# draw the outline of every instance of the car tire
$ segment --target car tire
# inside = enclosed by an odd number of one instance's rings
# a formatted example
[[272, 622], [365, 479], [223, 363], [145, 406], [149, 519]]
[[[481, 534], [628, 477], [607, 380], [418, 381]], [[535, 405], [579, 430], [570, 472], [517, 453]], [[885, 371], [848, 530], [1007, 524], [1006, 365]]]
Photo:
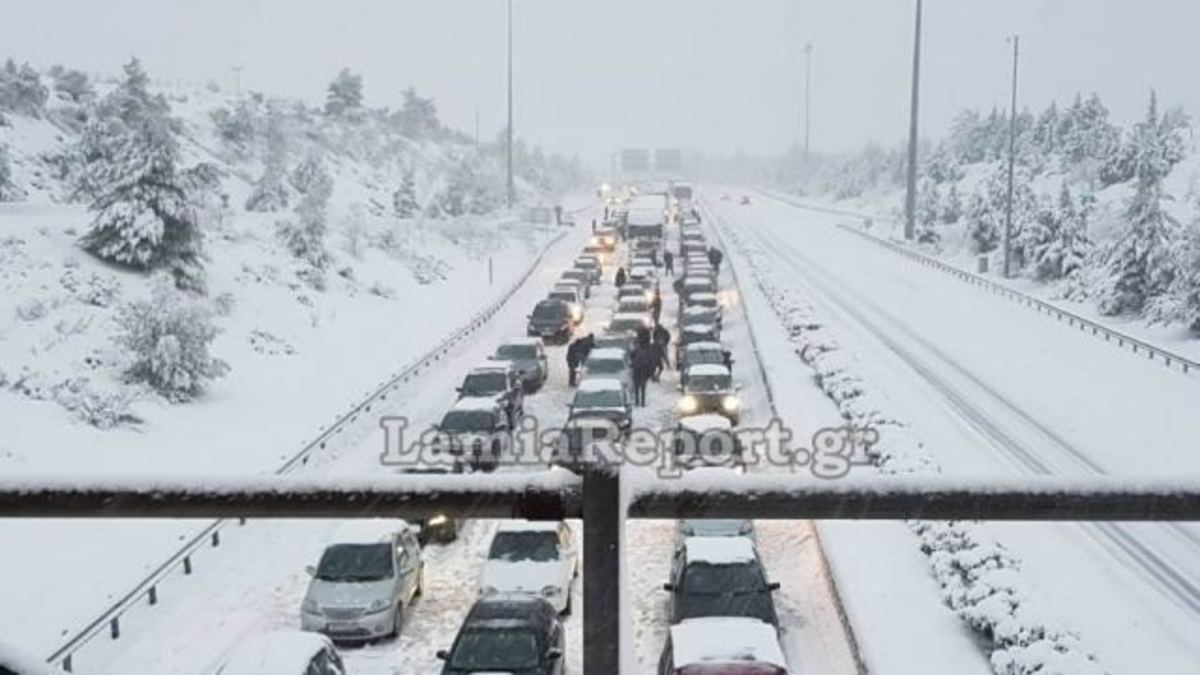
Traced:
[[393, 619], [393, 625], [391, 630], [387, 637], [393, 639], [399, 637], [403, 624], [403, 613], [404, 607], [402, 603], [397, 606]]
[[417, 584], [413, 593], [414, 598], [423, 596], [424, 590], [424, 566], [422, 565], [418, 574]]

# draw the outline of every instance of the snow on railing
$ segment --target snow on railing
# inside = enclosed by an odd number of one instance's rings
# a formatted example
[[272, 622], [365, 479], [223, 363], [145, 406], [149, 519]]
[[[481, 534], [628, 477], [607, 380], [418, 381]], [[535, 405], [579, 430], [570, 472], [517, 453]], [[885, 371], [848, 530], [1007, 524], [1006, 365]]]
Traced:
[[[844, 223], [839, 223], [838, 227], [908, 258], [924, 266], [944, 272], [970, 284], [980, 287], [1008, 300], [1013, 301], [1098, 337], [1103, 337], [1106, 342], [1116, 343], [1118, 347], [1130, 349], [1134, 354], [1145, 354], [1150, 361], [1159, 360], [1169, 368], [1177, 368], [1186, 374], [1200, 373], [1200, 362], [1193, 360], [1108, 327], [1096, 321], [1089, 319], [986, 278], [919, 252], [896, 242]], [[866, 215], [850, 211], [811, 205], [769, 192], [763, 191], [765, 196], [809, 210], [851, 217], [864, 221], [873, 220]]]
[[[466, 339], [488, 323], [524, 285], [541, 263], [548, 251], [565, 236], [567, 232], [561, 232], [548, 240], [524, 272], [503, 295], [472, 317], [461, 327], [420, 357], [383, 382], [345, 413], [336, 418], [330, 426], [321, 428], [318, 435], [274, 471], [275, 476], [284, 476], [306, 465], [315, 453], [326, 448], [329, 442], [344, 432], [362, 416], [397, 390], [439, 362]], [[158, 604], [158, 586], [164, 579], [180, 570], [186, 575], [191, 575], [193, 567], [193, 556], [205, 546], [218, 547], [221, 541], [221, 533], [231, 521], [223, 518], [210, 523], [198, 532], [94, 619], [72, 634], [45, 659], [48, 664], [61, 667], [68, 672], [73, 672], [74, 655], [86, 644], [106, 630], [112, 639], [120, 638], [120, 618], [144, 600], [150, 606]], [[238, 525], [244, 525], [246, 521], [244, 516], [236, 518]]]

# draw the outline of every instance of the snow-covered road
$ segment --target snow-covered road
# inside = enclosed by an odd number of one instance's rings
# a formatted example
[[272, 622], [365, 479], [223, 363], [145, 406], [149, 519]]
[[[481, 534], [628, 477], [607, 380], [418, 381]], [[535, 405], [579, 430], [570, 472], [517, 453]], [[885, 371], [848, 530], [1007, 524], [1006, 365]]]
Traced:
[[[756, 196], [753, 206], [717, 205], [719, 212], [760, 244], [782, 277], [835, 320], [843, 346], [858, 356], [866, 377], [880, 387], [921, 436], [946, 471], [977, 474], [1004, 473], [1099, 475], [1198, 475], [1200, 461], [1191, 450], [1200, 391], [1196, 382], [1059, 326], [1023, 308], [999, 300], [930, 269], [919, 267], [835, 227], [841, 216], [810, 211]], [[1156, 672], [1191, 673], [1200, 659], [1200, 538], [1194, 525], [992, 524], [993, 532], [1022, 558], [1039, 591], [1114, 672], [1140, 672], [1151, 662]]]

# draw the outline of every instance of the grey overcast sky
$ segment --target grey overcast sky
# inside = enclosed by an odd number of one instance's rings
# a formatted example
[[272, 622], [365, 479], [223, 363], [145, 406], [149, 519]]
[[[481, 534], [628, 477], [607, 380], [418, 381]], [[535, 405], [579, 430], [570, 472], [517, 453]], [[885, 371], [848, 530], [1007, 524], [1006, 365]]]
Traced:
[[[801, 127], [802, 44], [813, 43], [812, 144], [820, 152], [854, 149], [870, 141], [895, 142], [906, 134], [914, 0], [516, 0], [516, 126], [520, 135], [558, 151], [579, 152], [594, 162], [621, 146], [684, 146], [716, 152], [773, 152], [799, 140]], [[7, 0], [0, 26], [0, 53], [44, 67], [55, 63], [112, 73], [131, 55], [140, 56], [154, 77], [233, 84], [232, 65], [242, 65], [245, 87], [319, 101], [330, 78], [344, 65], [363, 74], [370, 104], [393, 104], [409, 83], [436, 99], [445, 121], [471, 132], [477, 108], [484, 136], [498, 132], [504, 112], [504, 0]], [[1200, 47], [1192, 37], [1200, 21], [1200, 2], [1187, 0], [929, 0], [925, 2], [922, 133], [940, 135], [959, 108], [1007, 105], [1011, 51], [1005, 36], [1021, 34], [1020, 101], [1033, 108], [1068, 99], [1078, 90], [1099, 92], [1122, 123], [1140, 115], [1151, 87], [1164, 103], [1200, 112]]]

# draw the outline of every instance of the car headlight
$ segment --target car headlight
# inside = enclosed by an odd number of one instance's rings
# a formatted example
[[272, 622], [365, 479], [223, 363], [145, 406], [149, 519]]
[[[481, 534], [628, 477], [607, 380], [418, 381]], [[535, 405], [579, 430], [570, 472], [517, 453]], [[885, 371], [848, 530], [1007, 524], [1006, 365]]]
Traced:
[[318, 605], [315, 600], [305, 598], [302, 603], [302, 611], [311, 614], [319, 614], [320, 610]]
[[547, 585], [541, 589], [542, 596], [549, 597], [558, 596], [561, 592], [561, 588], [555, 585]]
[[386, 600], [382, 599], [376, 599], [370, 603], [367, 609], [367, 613], [375, 613], [381, 611], [390, 607], [390, 603]]
[[678, 404], [678, 407], [681, 412], [688, 414], [695, 412], [698, 408], [698, 400], [693, 396], [689, 395], [681, 398]]
[[732, 412], [736, 410], [740, 407], [740, 402], [737, 397], [729, 395], [731, 396], [725, 396], [722, 400], [722, 408], [727, 411]]
[[654, 292], [652, 291], [646, 291], [645, 293], [645, 297], [647, 301], [652, 301], [654, 297]]
[[577, 322], [582, 320], [583, 312], [582, 314], [582, 309], [576, 306], [572, 308], [572, 316], [573, 320]]
[[447, 516], [439, 514], [429, 519], [427, 526], [433, 527], [440, 526], [446, 524], [448, 520]]

